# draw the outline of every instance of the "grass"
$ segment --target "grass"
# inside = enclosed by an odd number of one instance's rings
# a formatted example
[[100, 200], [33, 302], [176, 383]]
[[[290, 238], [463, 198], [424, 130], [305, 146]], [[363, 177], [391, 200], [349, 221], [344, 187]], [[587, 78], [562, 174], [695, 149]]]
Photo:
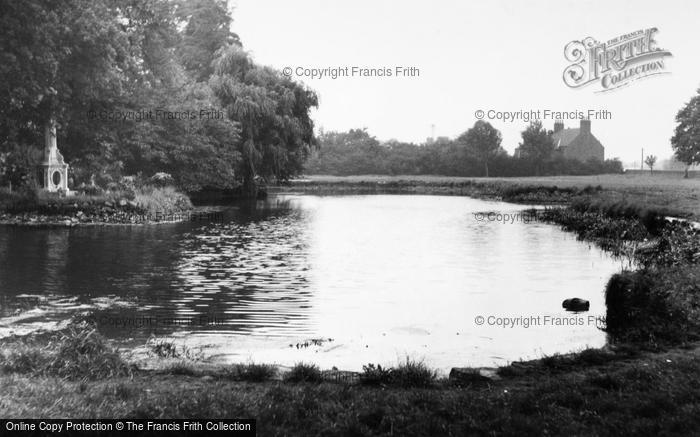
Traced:
[[37, 377], [15, 374], [0, 376], [0, 408], [4, 417], [49, 418], [74, 417], [133, 418], [229, 417], [256, 418], [259, 435], [399, 435], [403, 436], [470, 435], [695, 435], [700, 432], [700, 362], [697, 351], [673, 351], [661, 353], [647, 353], [634, 360], [599, 356], [595, 353], [580, 359], [586, 362], [591, 360], [598, 365], [547, 366], [532, 363], [532, 371], [494, 381], [487, 386], [457, 387], [439, 380], [427, 388], [388, 388], [359, 385], [273, 381], [254, 383], [196, 376], [137, 372], [131, 377], [117, 377], [84, 382], [48, 376]]
[[[126, 418], [231, 417], [256, 418], [260, 435], [523, 435], [698, 434], [700, 423], [700, 348], [647, 352], [628, 347], [583, 350], [576, 354], [547, 356], [539, 360], [514, 363], [499, 370], [500, 379], [462, 386], [436, 377], [436, 372], [422, 362], [408, 358], [389, 369], [367, 364], [358, 384], [327, 383], [316, 364], [297, 363], [282, 380], [271, 380], [277, 375], [275, 366], [252, 363], [209, 369], [183, 359], [155, 372], [130, 368], [90, 324], [81, 322], [56, 333], [43, 333], [3, 340], [0, 364], [0, 409], [4, 417], [45, 418], [77, 417]], [[162, 346], [161, 350], [178, 351], [171, 346]]]
[[387, 385], [391, 383], [392, 372], [393, 368], [388, 368], [373, 364], [368, 364], [363, 367], [363, 371], [360, 377], [360, 381], [363, 385], [374, 386]]
[[249, 364], [237, 364], [225, 369], [225, 375], [230, 379], [238, 381], [262, 382], [270, 380], [276, 377], [278, 373], [277, 367], [273, 365], [265, 364], [247, 363]]
[[162, 373], [172, 375], [181, 375], [192, 376], [197, 375], [200, 373], [198, 368], [192, 362], [185, 360], [181, 360], [174, 363], [169, 364], [162, 369], [158, 370]]
[[317, 365], [305, 363], [296, 363], [289, 372], [284, 375], [284, 380], [288, 382], [301, 383], [299, 382], [312, 383], [320, 383], [323, 379], [321, 370]]
[[668, 345], [693, 342], [700, 339], [700, 265], [684, 265], [666, 269], [647, 269], [631, 272], [624, 272], [614, 275], [608, 282], [605, 292], [607, 310], [606, 329], [616, 341], [637, 343], [645, 347], [662, 348]]
[[426, 365], [423, 361], [419, 361], [406, 357], [405, 361], [401, 362], [395, 367], [383, 367], [379, 365], [370, 364], [363, 366], [363, 371], [360, 375], [360, 383], [367, 386], [390, 386], [404, 388], [410, 388], [429, 387], [434, 385], [437, 380], [437, 372]]
[[623, 271], [612, 276], [606, 286], [606, 331], [612, 336], [611, 341], [636, 343], [639, 347], [655, 349], [700, 340], [700, 232], [689, 223], [677, 221], [669, 222], [663, 218], [669, 213], [665, 208], [660, 209], [628, 200], [612, 201], [588, 197], [576, 199], [569, 207], [549, 209], [539, 215], [541, 219], [559, 224], [565, 229], [576, 233], [580, 239], [593, 242], [619, 256], [626, 256], [639, 269], [632, 271]]
[[134, 200], [134, 192], [122, 190], [105, 192], [99, 194], [76, 194], [72, 196], [62, 197], [54, 193], [49, 193], [44, 191], [25, 188], [9, 192], [6, 188], [0, 188], [0, 211], [11, 213], [25, 213], [32, 212], [51, 215], [70, 214], [82, 210], [87, 213], [96, 208], [100, 208], [106, 204], [119, 205], [120, 200]]
[[145, 186], [136, 190], [134, 201], [147, 213], [154, 214], [160, 212], [161, 214], [168, 213], [173, 213], [190, 210], [193, 206], [188, 196], [178, 191], [173, 187], [165, 187], [159, 188], [152, 186]]
[[95, 379], [121, 376], [130, 374], [132, 370], [117, 351], [98, 333], [94, 327], [86, 323], [72, 324], [67, 328], [58, 332], [49, 334], [45, 333], [36, 338], [17, 337], [3, 340], [0, 356], [0, 372], [27, 374], [38, 376], [54, 376], [70, 379]]
[[165, 340], [155, 340], [150, 346], [150, 351], [158, 357], [163, 358], [178, 358], [182, 355], [178, 350], [177, 345], [173, 342]]
[[631, 360], [640, 357], [640, 348], [626, 345], [602, 348], [590, 348], [582, 350], [576, 353], [547, 355], [537, 360], [515, 362], [497, 369], [497, 374], [502, 377], [513, 378], [546, 374], [551, 375], [578, 371], [582, 369], [588, 369], [594, 366], [604, 366], [624, 360]]
[[[51, 223], [51, 220], [64, 221], [69, 220], [75, 223], [94, 223], [111, 222], [122, 223], [169, 220], [176, 214], [191, 210], [193, 206], [188, 196], [171, 187], [156, 187], [148, 185], [135, 189], [113, 190], [91, 195], [78, 193], [65, 197], [39, 190], [25, 189], [11, 192], [5, 189], [0, 189], [0, 219], [14, 223]], [[4, 212], [10, 216], [1, 217]]]
[[202, 354], [201, 350], [193, 349], [185, 345], [181, 345], [179, 346], [174, 342], [162, 339], [152, 339], [148, 341], [149, 352], [159, 358], [178, 358], [191, 361], [198, 361], [202, 359]]

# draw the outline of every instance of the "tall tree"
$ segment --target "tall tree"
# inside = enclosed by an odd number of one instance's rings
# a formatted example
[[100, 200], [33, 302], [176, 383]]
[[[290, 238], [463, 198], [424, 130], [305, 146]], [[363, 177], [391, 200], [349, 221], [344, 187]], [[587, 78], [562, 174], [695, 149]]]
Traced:
[[219, 50], [230, 45], [242, 46], [238, 36], [230, 30], [232, 18], [225, 0], [177, 0], [176, 17], [184, 27], [181, 40], [178, 45], [177, 52], [185, 69], [192, 74], [197, 81], [207, 81], [214, 71], [213, 62], [216, 58]]
[[231, 44], [215, 62], [215, 72], [209, 83], [230, 118], [241, 124], [241, 138], [239, 149], [242, 159], [239, 173], [242, 178], [245, 193], [252, 197], [257, 195], [257, 178], [267, 181], [272, 178], [279, 180], [286, 180], [302, 171], [304, 162], [312, 146], [316, 146], [310, 110], [319, 103], [314, 92], [284, 76], [273, 68], [257, 66], [240, 47]]
[[458, 137], [457, 142], [465, 144], [468, 154], [478, 161], [484, 166], [485, 176], [489, 176], [489, 161], [498, 154], [501, 149], [502, 136], [498, 130], [492, 127], [490, 123], [479, 119], [474, 126]]
[[[224, 113], [206, 82], [194, 84], [198, 71], [188, 70], [182, 64], [191, 59], [179, 50], [190, 46], [194, 57], [198, 48], [212, 60], [216, 49], [233, 40], [228, 28], [231, 18], [222, 1], [200, 0], [190, 3], [167, 0], [29, 0], [23, 3], [0, 1], [0, 155], [5, 156], [3, 179], [17, 181], [34, 174], [35, 158], [42, 147], [44, 125], [55, 119], [58, 124], [58, 144], [71, 166], [71, 175], [75, 183], [89, 181], [93, 175], [103, 185], [115, 181], [122, 174], [169, 172], [187, 190], [204, 186], [229, 187], [233, 182], [234, 167], [238, 165], [238, 126], [226, 117], [212, 118], [208, 114]], [[186, 120], [161, 118], [120, 120], [120, 115], [159, 111], [193, 111], [195, 116]], [[205, 29], [218, 22], [213, 34]], [[214, 41], [210, 47], [202, 48], [210, 37]], [[204, 119], [200, 119], [200, 110], [207, 111]], [[212, 71], [208, 60], [204, 70]], [[199, 68], [197, 63], [188, 65], [194, 69]]]
[[698, 93], [680, 110], [676, 116], [676, 120], [677, 124], [674, 135], [671, 139], [672, 148], [677, 159], [686, 164], [685, 177], [688, 178], [688, 170], [690, 166], [700, 164], [700, 89], [698, 89]]
[[58, 2], [46, 0], [29, 0], [25, 2], [0, 2], [0, 9], [0, 95], [0, 136], [6, 143], [30, 145], [38, 143], [43, 133], [43, 127], [55, 119], [61, 124], [71, 106], [93, 100], [108, 100], [121, 92], [126, 77], [136, 64], [130, 54], [128, 38], [107, 0], [69, 0]]
[[531, 122], [527, 128], [521, 133], [522, 141], [519, 145], [525, 158], [534, 161], [537, 176], [541, 174], [544, 163], [551, 159], [555, 146], [550, 134], [542, 125], [541, 121], [537, 120]]
[[347, 132], [321, 132], [317, 138], [320, 146], [318, 151], [312, 155], [307, 164], [306, 169], [313, 172], [341, 174], [347, 175], [354, 174], [384, 174], [387, 170], [389, 147], [383, 147], [376, 138], [368, 133], [366, 129], [351, 129]]

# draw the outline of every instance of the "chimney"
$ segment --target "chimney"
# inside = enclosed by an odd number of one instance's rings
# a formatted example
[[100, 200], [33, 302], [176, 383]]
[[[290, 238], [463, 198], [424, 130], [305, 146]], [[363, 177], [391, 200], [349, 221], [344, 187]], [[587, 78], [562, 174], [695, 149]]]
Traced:
[[562, 120], [556, 120], [554, 124], [554, 133], [557, 133], [563, 130], [564, 129], [564, 125]]
[[591, 132], [591, 121], [588, 119], [581, 119], [580, 124], [580, 132], [583, 134], [590, 134]]

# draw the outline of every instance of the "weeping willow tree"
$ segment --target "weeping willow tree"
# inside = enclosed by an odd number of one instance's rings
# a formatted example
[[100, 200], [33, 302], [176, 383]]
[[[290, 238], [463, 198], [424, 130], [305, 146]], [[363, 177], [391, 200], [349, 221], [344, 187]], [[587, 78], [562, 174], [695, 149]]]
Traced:
[[241, 139], [238, 146], [241, 159], [238, 170], [245, 194], [251, 197], [257, 196], [259, 182], [284, 181], [300, 173], [312, 147], [317, 144], [313, 132], [313, 122], [310, 117], [310, 109], [319, 105], [315, 92], [283, 76], [278, 70], [256, 65], [245, 51], [234, 45], [226, 48], [214, 63], [215, 71], [210, 80], [210, 86], [227, 112], [229, 118], [239, 123], [241, 128]]

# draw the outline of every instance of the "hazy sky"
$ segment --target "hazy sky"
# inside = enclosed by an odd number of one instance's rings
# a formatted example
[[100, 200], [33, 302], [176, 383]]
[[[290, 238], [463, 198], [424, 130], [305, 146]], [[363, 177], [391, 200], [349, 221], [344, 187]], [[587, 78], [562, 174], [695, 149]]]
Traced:
[[[434, 123], [436, 136], [454, 137], [475, 124], [475, 111], [567, 111], [610, 110], [611, 120], [592, 120], [592, 131], [605, 147], [606, 158], [618, 157], [625, 161], [639, 161], [641, 148], [664, 159], [672, 154], [669, 140], [673, 133], [675, 113], [692, 97], [700, 85], [700, 2], [691, 0], [641, 1], [510, 1], [316, 0], [230, 0], [234, 18], [233, 28], [257, 62], [280, 69], [315, 68], [376, 68], [414, 67], [419, 70], [419, 77], [351, 77], [325, 78], [295, 77], [318, 92], [321, 106], [314, 113], [316, 125], [330, 131], [365, 127], [380, 140], [425, 141]], [[590, 36], [601, 42], [638, 30], [657, 27], [656, 45], [673, 53], [665, 59], [665, 74], [649, 77], [613, 91], [598, 94], [599, 86], [571, 89], [561, 80], [564, 69], [570, 64], [563, 55], [567, 43]], [[503, 133], [503, 145], [510, 153], [517, 146], [525, 121], [508, 122], [486, 119]], [[565, 122], [568, 127], [578, 127], [578, 120]], [[545, 119], [545, 126], [552, 128], [553, 120]]]

